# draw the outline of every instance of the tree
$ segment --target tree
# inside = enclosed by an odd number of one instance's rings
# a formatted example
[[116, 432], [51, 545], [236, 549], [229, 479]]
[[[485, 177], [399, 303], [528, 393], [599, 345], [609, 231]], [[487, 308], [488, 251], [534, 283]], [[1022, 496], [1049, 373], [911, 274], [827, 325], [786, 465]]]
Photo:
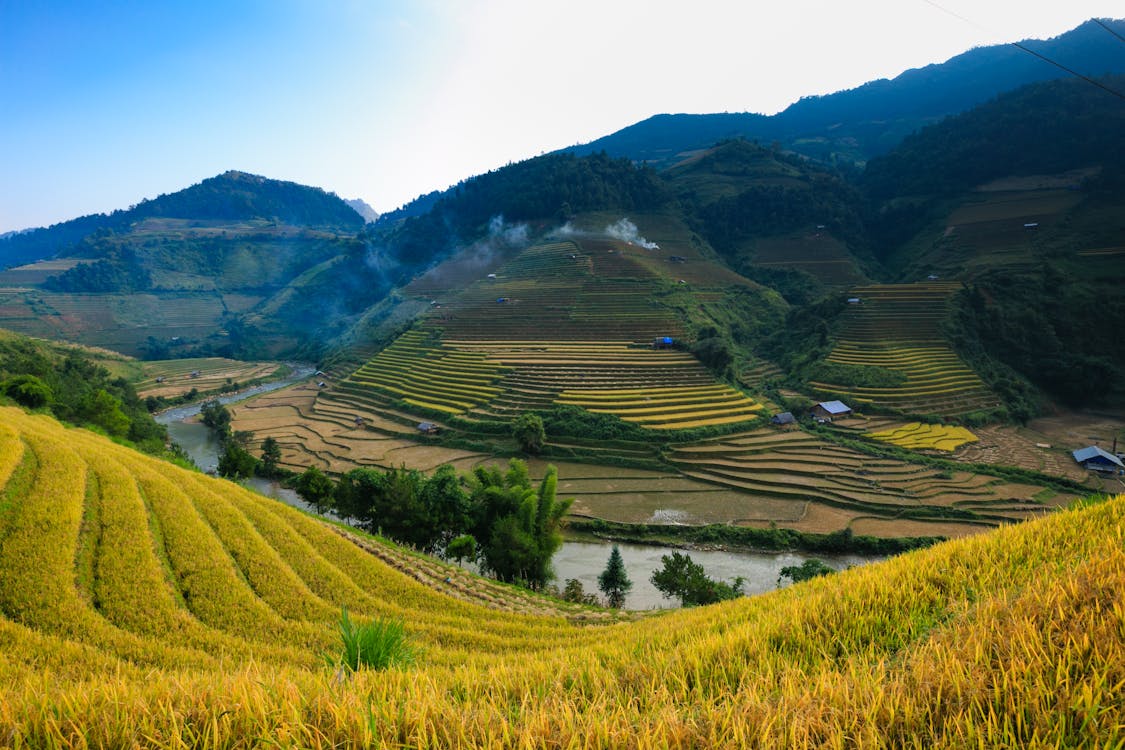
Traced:
[[114, 437], [124, 437], [129, 430], [130, 420], [122, 410], [122, 403], [120, 399], [103, 389], [99, 389], [81, 403], [80, 412], [85, 420], [104, 429], [108, 434]]
[[523, 452], [534, 455], [540, 453], [546, 442], [546, 434], [542, 418], [538, 414], [523, 413], [514, 420], [512, 428], [512, 434]]
[[702, 363], [714, 372], [721, 374], [726, 370], [733, 361], [733, 355], [728, 342], [721, 338], [714, 336], [701, 339], [692, 346], [691, 351]]
[[262, 446], [262, 454], [261, 459], [262, 473], [267, 477], [271, 477], [276, 476], [281, 456], [281, 450], [280, 445], [276, 439], [271, 436], [264, 439]]
[[598, 581], [599, 589], [606, 595], [609, 606], [616, 609], [623, 606], [626, 595], [631, 589], [633, 585], [627, 574], [618, 546], [613, 545], [606, 567], [599, 576]]
[[739, 576], [729, 583], [710, 579], [706, 574], [702, 566], [692, 561], [689, 555], [677, 553], [662, 556], [663, 568], [654, 572], [651, 578], [652, 583], [667, 599], [675, 596], [680, 598], [682, 606], [690, 606], [708, 604], [741, 596], [744, 580]]
[[217, 470], [220, 476], [236, 480], [253, 476], [258, 466], [258, 460], [246, 450], [233, 442], [228, 442], [220, 458]]
[[550, 565], [550, 559], [562, 544], [561, 528], [563, 519], [573, 500], [557, 500], [557, 469], [550, 465], [537, 491], [532, 487], [525, 462], [512, 458], [508, 472], [502, 476], [498, 469], [478, 467], [474, 471], [474, 484], [472, 496], [476, 520], [475, 526], [477, 538], [488, 539], [482, 549], [482, 566], [501, 580], [508, 582], [521, 581], [536, 589], [540, 588], [553, 577]]
[[471, 535], [467, 534], [463, 534], [452, 539], [445, 548], [445, 556], [455, 560], [460, 567], [462, 560], [467, 559], [471, 561], [476, 558], [477, 550], [477, 544], [475, 538]]
[[598, 605], [597, 597], [593, 594], [587, 594], [584, 590], [582, 582], [576, 578], [566, 579], [564, 589], [561, 593], [561, 598], [565, 601], [588, 605]]
[[349, 471], [342, 475], [336, 486], [333, 497], [335, 506], [340, 516], [346, 519], [354, 519], [361, 527], [370, 532], [375, 532], [376, 526], [372, 518], [373, 496], [377, 491], [377, 486], [382, 480], [382, 473], [374, 469], [361, 467]]
[[309, 467], [296, 480], [295, 489], [299, 496], [308, 504], [314, 506], [318, 514], [323, 513], [326, 508], [332, 505], [332, 497], [335, 487], [333, 481], [317, 467]]
[[229, 410], [217, 400], [213, 399], [202, 404], [200, 411], [201, 422], [222, 438], [230, 433], [231, 415]]
[[789, 578], [792, 583], [797, 583], [833, 573], [833, 569], [819, 559], [811, 558], [806, 560], [800, 566], [786, 566], [781, 569], [777, 582], [780, 588], [783, 578]]
[[432, 531], [424, 547], [431, 552], [438, 552], [449, 544], [454, 538], [464, 534], [471, 529], [470, 506], [470, 499], [456, 470], [450, 464], [440, 466], [425, 483], [421, 490], [420, 502]]

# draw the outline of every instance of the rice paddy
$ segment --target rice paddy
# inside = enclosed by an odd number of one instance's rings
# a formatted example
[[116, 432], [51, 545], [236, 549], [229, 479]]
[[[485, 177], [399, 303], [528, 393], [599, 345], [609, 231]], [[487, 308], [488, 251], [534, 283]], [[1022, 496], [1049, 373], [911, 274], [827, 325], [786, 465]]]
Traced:
[[[227, 748], [272, 744], [294, 747], [734, 747], [854, 746], [870, 747], [1116, 747], [1123, 739], [1120, 665], [1125, 662], [1120, 592], [1125, 581], [1125, 498], [941, 545], [764, 595], [705, 608], [623, 619], [478, 579], [463, 571], [336, 528], [229, 483], [182, 470], [43, 417], [0, 407], [0, 643], [0, 735], [7, 746], [69, 748], [133, 746]], [[418, 655], [413, 666], [344, 676], [325, 666], [321, 654], [336, 648], [335, 624], [342, 606], [360, 621], [377, 616], [401, 620]]]
[[[948, 471], [891, 459], [881, 459], [836, 445], [800, 431], [781, 432], [768, 428], [676, 446], [668, 458], [686, 476], [745, 493], [744, 508], [755, 509], [758, 503], [783, 501], [799, 511], [795, 520], [772, 519], [780, 525], [803, 530], [834, 531], [852, 527], [862, 519], [882, 519], [881, 532], [888, 535], [945, 535], [937, 528], [956, 519], [965, 533], [970, 527], [979, 530], [1040, 515], [1074, 498], [1054, 493], [1048, 502], [1038, 500], [1041, 487], [1012, 485], [992, 476], [961, 471]], [[911, 532], [894, 526], [900, 521], [909, 521]], [[931, 524], [935, 525], [932, 534], [916, 533]], [[832, 509], [832, 514], [824, 516], [821, 509]]]
[[837, 342], [825, 361], [843, 365], [874, 366], [901, 373], [906, 377], [900, 385], [885, 387], [854, 386], [812, 380], [809, 386], [823, 393], [843, 396], [858, 405], [871, 404], [912, 414], [954, 416], [992, 409], [1000, 404], [999, 400], [949, 346], [939, 328], [948, 297], [957, 287], [955, 283], [933, 282], [901, 285], [876, 285], [854, 288], [848, 297], [860, 300], [848, 306]]
[[926, 424], [914, 422], [899, 427], [867, 433], [868, 437], [903, 447], [918, 450], [934, 450], [952, 452], [964, 445], [978, 441], [977, 436], [964, 427], [956, 426]]

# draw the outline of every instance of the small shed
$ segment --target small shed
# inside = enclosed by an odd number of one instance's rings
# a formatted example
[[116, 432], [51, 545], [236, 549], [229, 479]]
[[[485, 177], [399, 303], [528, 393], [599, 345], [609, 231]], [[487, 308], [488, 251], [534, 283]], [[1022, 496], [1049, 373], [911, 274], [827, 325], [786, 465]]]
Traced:
[[678, 255], [673, 255], [669, 257], [669, 261], [675, 263], [686, 263], [686, 257]]
[[852, 414], [852, 409], [842, 402], [838, 400], [822, 402], [815, 405], [811, 411], [813, 417], [822, 422], [831, 422], [833, 418], [844, 417]]
[[488, 279], [496, 279], [497, 275], [494, 273], [490, 273], [486, 275]]
[[846, 299], [848, 304], [861, 304], [861, 297], [850, 297]]
[[938, 280], [939, 276], [936, 274], [929, 274], [927, 277], [928, 280], [933, 281]]
[[781, 412], [770, 419], [772, 424], [781, 426], [794, 424], [796, 420], [795, 416], [790, 412]]
[[417, 425], [417, 430], [421, 433], [427, 435], [436, 435], [439, 431], [439, 427], [435, 424], [431, 422], [422, 422]]
[[499, 297], [495, 300], [497, 304], [506, 304], [509, 302], [509, 298], [505, 297]]
[[1117, 473], [1125, 471], [1125, 463], [1121, 458], [1097, 446], [1090, 446], [1072, 451], [1075, 461], [1089, 470], [1111, 473]]
[[662, 337], [656, 337], [653, 342], [653, 349], [666, 349], [674, 347], [674, 340], [672, 337], [664, 336]]
[[1023, 225], [1024, 229], [1031, 230], [1035, 230], [1039, 228], [1039, 222], [1028, 222]]

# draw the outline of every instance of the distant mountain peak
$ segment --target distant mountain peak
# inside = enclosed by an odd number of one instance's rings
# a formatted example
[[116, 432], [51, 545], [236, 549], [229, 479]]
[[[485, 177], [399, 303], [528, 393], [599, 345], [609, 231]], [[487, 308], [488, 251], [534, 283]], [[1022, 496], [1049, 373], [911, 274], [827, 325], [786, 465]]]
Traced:
[[356, 198], [354, 199], [344, 199], [344, 202], [354, 209], [367, 223], [375, 223], [381, 215], [362, 199]]

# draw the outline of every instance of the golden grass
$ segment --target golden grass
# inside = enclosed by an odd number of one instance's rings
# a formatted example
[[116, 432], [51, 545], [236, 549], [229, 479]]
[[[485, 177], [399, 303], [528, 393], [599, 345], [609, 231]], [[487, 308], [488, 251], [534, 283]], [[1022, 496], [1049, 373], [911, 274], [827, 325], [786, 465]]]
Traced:
[[[39, 463], [34, 485], [13, 509], [0, 543], [0, 734], [5, 746], [24, 748], [154, 747], [177, 748], [308, 747], [936, 747], [1120, 747], [1125, 740], [1125, 497], [932, 548], [757, 597], [613, 625], [592, 625], [504, 610], [503, 588], [493, 587], [491, 607], [441, 593], [441, 578], [426, 586], [364, 549], [309, 516], [224, 482], [192, 474], [51, 421], [0, 408], [0, 457], [15, 439], [26, 444]], [[320, 665], [318, 652], [332, 641], [331, 612], [344, 603], [358, 616], [399, 616], [422, 653], [414, 668], [341, 677]], [[74, 581], [75, 548], [91, 496], [106, 532], [96, 550], [95, 569], [121, 554], [93, 600], [83, 600]], [[156, 619], [130, 618], [121, 606], [147, 607]], [[120, 575], [132, 558], [144, 572], [135, 579]], [[194, 622], [194, 635], [181, 641], [176, 622]], [[208, 637], [216, 644], [245, 644], [243, 651], [205, 648]], [[84, 476], [96, 477], [97, 493], [88, 493]], [[101, 598], [134, 596], [108, 608]]]
[[875, 432], [867, 433], [868, 437], [910, 449], [937, 450], [952, 452], [961, 446], [978, 440], [977, 436], [967, 429], [959, 426], [937, 425], [914, 422], [899, 427]]

